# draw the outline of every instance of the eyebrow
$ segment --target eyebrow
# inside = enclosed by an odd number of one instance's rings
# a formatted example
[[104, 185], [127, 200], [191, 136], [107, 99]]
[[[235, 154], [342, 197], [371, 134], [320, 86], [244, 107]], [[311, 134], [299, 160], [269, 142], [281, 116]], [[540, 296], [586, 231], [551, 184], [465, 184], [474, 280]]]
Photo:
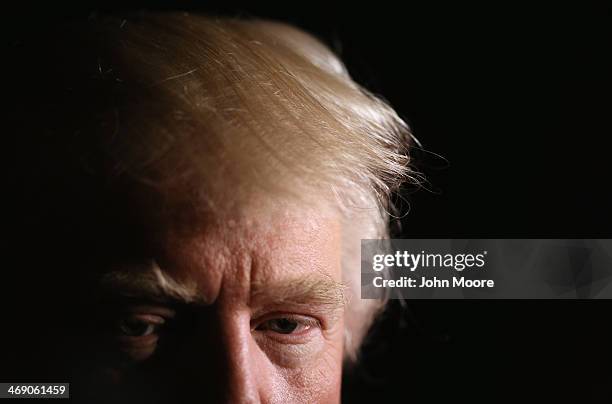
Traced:
[[[335, 281], [329, 277], [309, 275], [302, 277], [266, 282], [252, 282], [251, 287], [249, 304], [260, 305], [271, 302], [277, 305], [314, 305], [329, 311], [336, 311], [344, 308], [347, 303], [346, 291], [347, 287], [341, 282]], [[100, 280], [100, 285], [103, 290], [115, 293], [125, 297], [144, 298], [162, 301], [174, 300], [183, 303], [204, 303], [195, 282], [178, 282], [166, 273], [154, 261], [142, 268], [127, 270], [117, 270], [106, 273]]]
[[195, 303], [200, 299], [196, 282], [179, 282], [163, 272], [154, 260], [151, 263], [143, 268], [136, 268], [129, 270], [118, 270], [109, 272], [102, 276], [100, 280], [100, 287], [104, 290], [120, 294], [121, 296], [139, 298], [146, 298], [163, 301], [168, 300], [176, 300], [185, 303]]
[[302, 277], [277, 281], [253, 283], [251, 287], [251, 304], [256, 305], [269, 302], [273, 302], [278, 305], [315, 305], [331, 311], [335, 311], [344, 308], [347, 302], [346, 292], [347, 286], [328, 277], [312, 276]]

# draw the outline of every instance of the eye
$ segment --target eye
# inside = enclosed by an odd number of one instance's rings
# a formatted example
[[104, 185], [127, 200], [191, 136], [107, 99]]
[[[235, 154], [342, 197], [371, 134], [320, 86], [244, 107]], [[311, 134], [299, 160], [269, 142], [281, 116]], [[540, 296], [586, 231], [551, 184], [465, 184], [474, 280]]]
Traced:
[[280, 366], [288, 368], [295, 368], [303, 366], [318, 353], [322, 352], [326, 347], [327, 342], [321, 320], [314, 316], [290, 313], [275, 312], [264, 314], [260, 317], [254, 315], [252, 333], [254, 339], [272, 362]]
[[149, 311], [145, 313], [141, 312], [129, 312], [120, 317], [117, 321], [114, 334], [116, 338], [116, 346], [121, 353], [126, 355], [127, 360], [139, 361], [144, 360], [152, 356], [156, 351], [158, 343], [161, 338], [170, 317], [166, 317], [160, 310], [156, 310], [154, 314]]
[[275, 319], [271, 320], [266, 323], [264, 323], [266, 328], [271, 331], [283, 334], [290, 334], [296, 330], [300, 324], [296, 321], [291, 319], [285, 318], [281, 318], [279, 319]]
[[138, 341], [157, 337], [162, 328], [166, 326], [166, 317], [161, 313], [156, 313], [128, 312], [119, 318], [116, 324], [115, 333], [118, 337], [132, 341]]
[[145, 316], [141, 315], [130, 315], [119, 322], [119, 330], [121, 335], [129, 337], [143, 337], [151, 335], [156, 332], [165, 322], [162, 317], [149, 315]]
[[319, 322], [315, 319], [303, 316], [286, 316], [269, 319], [264, 321], [257, 326], [255, 330], [262, 331], [267, 331], [282, 335], [303, 334], [308, 332], [313, 328], [318, 326]]

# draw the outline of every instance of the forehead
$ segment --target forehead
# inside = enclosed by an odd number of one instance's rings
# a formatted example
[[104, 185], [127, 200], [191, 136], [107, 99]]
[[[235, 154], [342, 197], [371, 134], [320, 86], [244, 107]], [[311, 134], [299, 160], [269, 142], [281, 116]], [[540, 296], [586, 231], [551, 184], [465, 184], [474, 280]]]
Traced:
[[330, 211], [318, 210], [296, 204], [262, 208], [262, 205], [255, 204], [239, 211], [221, 213], [213, 217], [193, 217], [191, 222], [183, 220], [173, 220], [171, 215], [157, 222], [154, 242], [153, 257], [163, 272], [178, 282], [193, 285], [197, 288], [199, 297], [206, 302], [213, 302], [223, 295], [248, 295], [256, 285], [271, 285], [297, 281], [322, 279], [340, 282], [341, 230], [339, 217]]

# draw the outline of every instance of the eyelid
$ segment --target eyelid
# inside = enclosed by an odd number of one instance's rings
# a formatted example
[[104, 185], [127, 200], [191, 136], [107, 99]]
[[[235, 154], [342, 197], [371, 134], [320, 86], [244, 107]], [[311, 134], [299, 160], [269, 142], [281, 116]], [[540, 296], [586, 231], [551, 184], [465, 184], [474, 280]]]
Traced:
[[166, 319], [162, 316], [155, 314], [129, 313], [129, 318], [133, 319], [147, 323], [150, 323], [154, 325], [163, 325], [166, 321]]
[[273, 312], [262, 316], [251, 322], [251, 326], [252, 330], [256, 330], [260, 325], [268, 321], [279, 319], [289, 319], [297, 322], [301, 325], [312, 327], [322, 328], [321, 321], [315, 317], [301, 314], [281, 312]]
[[141, 315], [150, 315], [160, 317], [166, 319], [170, 319], [176, 317], [176, 311], [170, 308], [164, 306], [144, 304], [134, 305], [128, 306], [125, 310], [126, 314]]
[[132, 325], [136, 324], [140, 324], [144, 325], [148, 327], [153, 327], [151, 333], [144, 335], [137, 335], [121, 334], [120, 337], [125, 338], [130, 338], [134, 340], [141, 338], [147, 337], [153, 333], [158, 331], [166, 322], [166, 318], [153, 314], [139, 314], [129, 313], [118, 320], [117, 327], [119, 332], [126, 332], [124, 327], [128, 327], [132, 326], [126, 322], [132, 322]]
[[337, 320], [341, 318], [341, 312], [331, 311], [309, 305], [279, 305], [281, 304], [268, 307], [262, 307], [252, 311], [251, 316], [254, 319], [258, 321], [276, 316], [287, 316], [285, 317], [297, 316], [301, 318], [311, 318], [317, 321], [317, 326], [323, 330], [327, 330], [333, 327]]
[[173, 319], [176, 315], [175, 311], [169, 308], [157, 305], [139, 304], [133, 304], [123, 308], [120, 313], [117, 313], [115, 328], [116, 332], [120, 332], [121, 328], [125, 321], [139, 323], [154, 327], [154, 333], [145, 336], [131, 335], [117, 335], [124, 341], [131, 341], [135, 343], [137, 341], [154, 336], [161, 330], [161, 328], [166, 326], [166, 322]]

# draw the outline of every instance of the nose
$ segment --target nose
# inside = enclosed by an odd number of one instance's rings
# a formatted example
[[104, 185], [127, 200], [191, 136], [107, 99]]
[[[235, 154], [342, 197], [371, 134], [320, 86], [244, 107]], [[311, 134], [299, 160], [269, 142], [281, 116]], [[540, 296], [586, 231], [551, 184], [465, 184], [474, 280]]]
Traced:
[[183, 346], [183, 352], [180, 367], [174, 377], [182, 379], [181, 383], [185, 388], [186, 403], [213, 403], [256, 404], [268, 401], [264, 397], [267, 383], [270, 379], [265, 375], [266, 359], [251, 335], [250, 318], [236, 313], [216, 314], [214, 321], [210, 318], [194, 338], [190, 339], [189, 343]]
[[247, 322], [247, 328], [238, 323], [224, 328], [223, 337], [223, 350], [225, 354], [226, 371], [225, 380], [226, 390], [224, 394], [227, 403], [252, 404], [261, 403], [260, 392], [260, 372], [258, 372], [258, 359], [260, 352], [252, 337], [249, 322]]

